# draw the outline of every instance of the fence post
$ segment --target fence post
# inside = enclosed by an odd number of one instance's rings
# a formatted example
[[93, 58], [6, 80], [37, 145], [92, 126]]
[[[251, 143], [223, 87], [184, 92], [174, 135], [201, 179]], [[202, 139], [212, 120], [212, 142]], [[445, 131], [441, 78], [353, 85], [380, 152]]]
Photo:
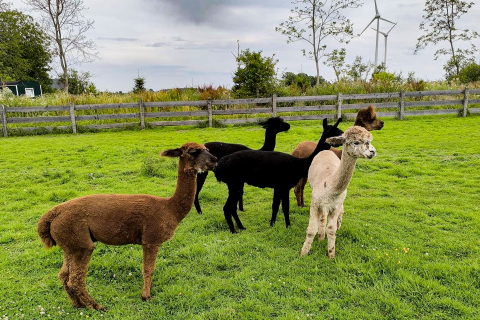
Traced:
[[73, 102], [71, 102], [70, 105], [70, 115], [72, 126], [72, 133], [75, 134], [77, 133], [76, 119], [75, 116], [75, 106]]
[[140, 98], [139, 101], [140, 120], [140, 124], [141, 130], [145, 130], [145, 113], [143, 99]]
[[275, 92], [272, 97], [272, 117], [277, 117], [277, 95]]
[[337, 97], [337, 118], [336, 118], [337, 120], [341, 118], [342, 114], [341, 116], [342, 102], [342, 97], [341, 99], [342, 95], [341, 92], [338, 92]]
[[6, 114], [4, 105], [0, 105], [0, 109], [2, 116], [2, 123], [3, 135], [4, 137], [8, 137], [7, 124], [6, 118]]
[[208, 115], [208, 119], [209, 127], [211, 127], [213, 126], [213, 122], [212, 105], [212, 100], [210, 99], [207, 100]]
[[405, 106], [405, 91], [403, 90], [401, 90], [400, 95], [400, 103], [399, 118], [400, 120], [404, 120]]
[[463, 117], [465, 117], [467, 116], [468, 104], [469, 95], [469, 91], [468, 87], [465, 87], [464, 91], [463, 108]]

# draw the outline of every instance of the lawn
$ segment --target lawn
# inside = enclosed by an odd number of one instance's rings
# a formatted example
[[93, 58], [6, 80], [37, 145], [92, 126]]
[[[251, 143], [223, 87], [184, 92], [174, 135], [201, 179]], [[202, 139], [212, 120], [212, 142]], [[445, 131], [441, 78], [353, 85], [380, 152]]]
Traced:
[[[142, 280], [141, 267], [142, 251], [140, 246], [108, 246], [98, 243], [89, 266], [87, 288], [95, 300], [109, 310], [105, 312], [73, 308], [57, 276], [62, 264], [62, 251], [57, 247], [46, 251], [36, 233], [36, 224], [41, 215], [58, 203], [84, 195], [98, 193], [125, 193], [170, 196], [175, 190], [177, 160], [158, 157], [161, 151], [179, 146], [185, 142], [225, 141], [245, 144], [253, 148], [261, 148], [264, 131], [258, 126], [242, 126], [223, 128], [158, 128], [145, 131], [108, 131], [75, 135], [67, 134], [0, 138], [0, 319], [265, 319], [480, 319], [480, 117], [433, 116], [409, 118], [405, 120], [385, 119], [385, 129], [372, 132], [378, 156], [370, 160], [359, 160], [348, 190], [342, 227], [337, 233], [335, 261], [327, 258], [326, 242], [315, 241], [308, 257], [299, 257], [308, 223], [309, 207], [297, 208], [293, 191], [290, 195], [291, 228], [286, 229], [281, 212], [274, 227], [269, 227], [273, 190], [245, 187], [245, 211], [238, 214], [247, 229], [237, 234], [230, 234], [222, 212], [228, 189], [210, 174], [200, 196], [204, 216], [193, 210], [180, 224], [173, 239], [161, 247], [153, 280], [152, 301], [141, 301]], [[291, 131], [277, 135], [277, 151], [290, 153], [301, 140], [317, 140], [321, 132], [321, 121], [291, 122]], [[305, 203], [310, 204], [310, 189], [307, 184]], [[338, 126], [344, 130], [353, 122], [345, 122]]]

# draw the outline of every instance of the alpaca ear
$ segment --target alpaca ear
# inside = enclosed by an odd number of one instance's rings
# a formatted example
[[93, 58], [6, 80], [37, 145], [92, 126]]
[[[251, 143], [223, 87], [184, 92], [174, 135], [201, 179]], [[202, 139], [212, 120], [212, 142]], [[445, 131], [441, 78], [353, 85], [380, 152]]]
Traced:
[[324, 129], [326, 129], [328, 125], [328, 122], [326, 117], [325, 119], [324, 117], [323, 122], [322, 124]]
[[342, 134], [342, 136], [332, 137], [326, 139], [326, 143], [327, 143], [335, 147], [337, 147], [343, 145], [345, 142], [345, 138]]
[[342, 122], [342, 118], [340, 117], [335, 124], [334, 127], [337, 127], [340, 122]]
[[263, 121], [265, 122], [260, 122], [259, 125], [261, 125], [265, 130], [268, 126], [268, 121]]
[[161, 152], [160, 156], [171, 157], [180, 157], [182, 155], [183, 151], [181, 148], [176, 148], [178, 149], [169, 149], [162, 152]]

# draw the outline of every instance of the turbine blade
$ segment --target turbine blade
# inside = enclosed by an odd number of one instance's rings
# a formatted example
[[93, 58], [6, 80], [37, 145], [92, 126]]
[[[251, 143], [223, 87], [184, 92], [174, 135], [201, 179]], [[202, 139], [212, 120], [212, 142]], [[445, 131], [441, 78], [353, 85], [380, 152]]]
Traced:
[[382, 20], [383, 20], [392, 24], [397, 24], [393, 22], [388, 20], [381, 17], [378, 18]]
[[371, 21], [360, 34], [357, 35], [359, 36], [364, 33], [364, 32], [373, 22], [376, 18], [375, 16]]
[[397, 23], [395, 23], [389, 30], [386, 34], [388, 35], [391, 30], [395, 27]]
[[374, 0], [375, 6], [375, 10], [377, 15], [379, 15], [379, 12], [377, 7], [376, 0]]
[[381, 34], [385, 36], [385, 38], [388, 34], [389, 33], [385, 34], [384, 32], [380, 31], [379, 31], [376, 29], [372, 27], [371, 29], [372, 29]]

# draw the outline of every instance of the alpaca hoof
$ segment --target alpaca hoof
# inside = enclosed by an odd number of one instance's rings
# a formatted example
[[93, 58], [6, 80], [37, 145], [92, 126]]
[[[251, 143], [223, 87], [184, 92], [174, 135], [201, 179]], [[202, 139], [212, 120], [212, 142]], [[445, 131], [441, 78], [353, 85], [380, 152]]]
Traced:
[[98, 311], [106, 311], [106, 309], [100, 305], [98, 304], [96, 304], [93, 308]]
[[144, 301], [151, 300], [152, 299], [151, 295], [146, 296], [142, 295], [142, 300]]
[[270, 227], [274, 227], [275, 223], [275, 221], [271, 221], [270, 223]]
[[233, 234], [237, 234], [239, 232], [235, 230], [231, 230], [229, 231]]
[[196, 212], [200, 215], [203, 215], [203, 212], [201, 211]]
[[300, 256], [302, 257], [308, 254], [308, 251], [304, 250], [301, 250]]

